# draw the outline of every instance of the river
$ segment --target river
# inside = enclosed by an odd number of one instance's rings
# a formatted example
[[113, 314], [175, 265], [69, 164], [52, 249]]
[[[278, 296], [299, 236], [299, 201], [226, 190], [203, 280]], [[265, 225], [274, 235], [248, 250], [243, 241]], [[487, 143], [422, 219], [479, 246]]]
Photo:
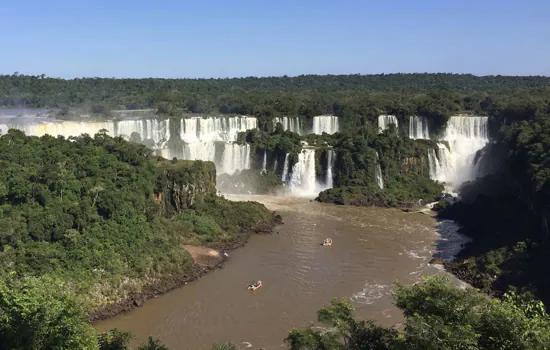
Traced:
[[[285, 348], [283, 340], [292, 327], [303, 327], [316, 319], [316, 311], [330, 302], [332, 297], [349, 297], [356, 308], [357, 318], [368, 318], [387, 326], [402, 322], [402, 315], [392, 304], [391, 292], [393, 282], [397, 280], [409, 284], [417, 282], [423, 274], [443, 273], [427, 262], [439, 251], [446, 258], [458, 251], [465, 238], [457, 233], [453, 222], [438, 223], [428, 215], [420, 213], [407, 213], [394, 209], [349, 207], [322, 204], [299, 198], [267, 196], [226, 196], [233, 200], [256, 200], [282, 215], [284, 224], [277, 227], [272, 235], [253, 236], [245, 247], [232, 251], [223, 269], [211, 272], [199, 280], [145, 303], [143, 307], [96, 324], [96, 328], [102, 331], [114, 328], [131, 332], [136, 336], [134, 344], [143, 343], [150, 334], [159, 339], [171, 349], [210, 349], [214, 342], [232, 341], [242, 349], [250, 345], [254, 348], [277, 349]], [[255, 279], [263, 280], [263, 287], [254, 292], [246, 291], [246, 285]], [[319, 245], [327, 236], [335, 241], [330, 248]]]

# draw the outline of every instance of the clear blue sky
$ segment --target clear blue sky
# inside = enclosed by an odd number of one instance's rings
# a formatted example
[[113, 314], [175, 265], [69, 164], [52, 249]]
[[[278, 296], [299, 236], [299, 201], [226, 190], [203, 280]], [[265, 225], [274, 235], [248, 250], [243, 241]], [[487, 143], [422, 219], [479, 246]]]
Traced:
[[0, 73], [44, 74], [55, 77], [217, 77], [319, 74], [418, 72], [443, 72], [515, 75], [550, 75], [550, 0], [332, 0], [159, 0], [155, 1], [103, 0], [0, 0]]

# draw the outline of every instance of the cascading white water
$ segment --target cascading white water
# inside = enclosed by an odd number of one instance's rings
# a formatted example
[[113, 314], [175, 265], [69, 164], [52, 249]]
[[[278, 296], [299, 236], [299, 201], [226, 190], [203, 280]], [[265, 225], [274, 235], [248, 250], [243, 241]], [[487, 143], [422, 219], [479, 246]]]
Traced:
[[409, 138], [414, 139], [430, 139], [429, 129], [427, 119], [421, 116], [410, 116], [409, 123]]
[[290, 179], [288, 179], [289, 171], [289, 156], [288, 152], [285, 156], [283, 171], [281, 179], [282, 181], [286, 182]]
[[379, 156], [377, 151], [376, 154], [376, 159], [375, 176], [376, 182], [380, 189], [383, 189], [384, 187], [383, 175], [381, 169], [381, 167], [379, 161]]
[[339, 131], [339, 121], [338, 117], [334, 116], [317, 116], [313, 118], [313, 128], [312, 133], [317, 134], [321, 134], [324, 132], [328, 134], [333, 134]]
[[237, 136], [239, 132], [243, 132], [257, 127], [257, 119], [254, 117], [239, 116], [241, 117], [196, 117], [181, 119], [180, 124], [180, 139], [188, 143], [194, 142], [217, 141], [237, 141]]
[[[442, 140], [447, 141], [449, 145], [450, 152], [443, 151], [438, 153], [439, 162], [445, 170], [445, 181], [451, 189], [456, 190], [464, 182], [473, 180], [478, 176], [475, 172], [475, 154], [489, 143], [488, 126], [488, 117], [459, 115], [451, 117], [449, 120]], [[443, 148], [439, 146], [439, 151]]]
[[452, 157], [450, 151], [444, 143], [438, 142], [437, 144], [438, 148], [429, 150], [428, 156], [430, 171], [430, 178], [437, 181], [442, 182], [447, 182], [449, 178], [451, 178], [454, 171], [452, 161]]
[[262, 173], [267, 173], [267, 151], [268, 150], [264, 149], [264, 154], [262, 168]]
[[274, 127], [276, 127], [277, 123], [281, 123], [283, 127], [283, 130], [297, 133], [300, 135], [303, 133], [301, 125], [301, 119], [298, 117], [290, 117], [284, 116], [286, 117], [276, 117], [273, 119]]
[[15, 123], [7, 125], [10, 128], [21, 130], [27, 135], [40, 137], [47, 134], [54, 136], [60, 135], [67, 138], [71, 136], [78, 136], [85, 134], [92, 136], [103, 129], [107, 131], [110, 136], [121, 136], [129, 140], [133, 132], [139, 134], [142, 141], [153, 140], [155, 149], [162, 149], [170, 138], [170, 133], [169, 120], [146, 119], [142, 120], [137, 119], [116, 121], [94, 122], [60, 121], [51, 119], [46, 121], [38, 119], [37, 121], [32, 121], [25, 123]]
[[6, 126], [12, 129], [17, 129], [22, 131], [29, 136], [36, 136], [40, 137], [48, 134], [56, 137], [59, 135], [63, 136], [67, 138], [71, 136], [79, 136], [82, 134], [89, 134], [91, 137], [103, 129], [107, 130], [108, 134], [115, 137], [115, 125], [113, 121], [99, 122], [87, 122], [65, 121], [61, 121], [49, 120], [51, 121], [46, 121], [23, 123], [11, 123]]
[[328, 149], [330, 150], [327, 150], [327, 167], [325, 184], [324, 189], [329, 189], [333, 187], [333, 174], [332, 170], [334, 163], [334, 152], [332, 149]]
[[398, 126], [398, 121], [396, 116], [392, 115], [381, 115], [379, 116], [378, 117], [378, 127], [379, 133], [381, 133], [388, 128], [390, 124], [395, 124], [396, 129]]
[[191, 160], [195, 160], [210, 161], [215, 162], [215, 158], [216, 150], [215, 143], [207, 141], [205, 142], [196, 142], [184, 144], [183, 149], [183, 159]]
[[[182, 119], [180, 122], [180, 139], [185, 142], [183, 157], [185, 159], [195, 159], [209, 161], [213, 161], [216, 165], [217, 170], [219, 174], [225, 173], [232, 174], [239, 170], [250, 169], [250, 145], [240, 145], [236, 144], [238, 133], [248, 130], [253, 129], [257, 127], [257, 119], [253, 117], [239, 116], [241, 117], [195, 117]], [[223, 142], [220, 147], [216, 147], [217, 142]], [[216, 156], [216, 151], [222, 151], [221, 155]], [[216, 159], [221, 159], [221, 162], [217, 162]]]
[[298, 162], [294, 164], [291, 172], [289, 186], [293, 193], [300, 196], [313, 197], [317, 195], [319, 191], [318, 190], [316, 181], [315, 164], [315, 149], [303, 149], [298, 156]]
[[241, 145], [230, 142], [226, 142], [224, 148], [222, 159], [222, 163], [220, 167], [222, 173], [232, 174], [238, 171], [246, 169], [250, 169], [250, 144]]
[[146, 119], [144, 120], [136, 119], [134, 120], [123, 120], [115, 122], [115, 132], [116, 136], [122, 136], [129, 139], [134, 132], [140, 135], [142, 141], [151, 140], [154, 142], [154, 148], [163, 149], [170, 138], [170, 128], [169, 119], [159, 121], [155, 119]]

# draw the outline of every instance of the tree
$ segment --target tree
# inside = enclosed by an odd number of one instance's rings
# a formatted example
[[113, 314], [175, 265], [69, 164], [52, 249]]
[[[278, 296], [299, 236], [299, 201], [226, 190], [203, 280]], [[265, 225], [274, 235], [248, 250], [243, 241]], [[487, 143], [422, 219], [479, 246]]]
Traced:
[[332, 328], [318, 332], [311, 327], [304, 330], [293, 329], [285, 340], [292, 350], [348, 349], [352, 350], [427, 349], [488, 349], [547, 349], [550, 342], [550, 318], [541, 302], [527, 301], [514, 294], [507, 295], [503, 300], [492, 299], [470, 288], [463, 290], [448, 284], [448, 277], [425, 277], [424, 282], [411, 286], [397, 284], [394, 297], [395, 303], [405, 314], [404, 330], [400, 332], [393, 328], [380, 327], [369, 321], [358, 321], [353, 318], [353, 309], [347, 300], [333, 300], [329, 306], [318, 311], [318, 321]]
[[97, 349], [97, 343], [94, 328], [88, 323], [86, 313], [78, 299], [67, 290], [61, 281], [46, 276], [41, 278], [29, 277], [21, 281], [10, 278], [6, 281], [0, 281], [0, 343], [2, 348], [16, 350], [76, 349]]

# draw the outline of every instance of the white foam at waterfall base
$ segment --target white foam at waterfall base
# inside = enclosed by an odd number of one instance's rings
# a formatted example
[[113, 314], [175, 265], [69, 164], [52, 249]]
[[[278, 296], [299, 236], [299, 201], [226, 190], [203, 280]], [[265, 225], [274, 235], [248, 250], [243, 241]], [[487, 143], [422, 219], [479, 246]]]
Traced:
[[379, 133], [381, 133], [388, 128], [390, 124], [395, 124], [396, 129], [398, 126], [398, 121], [396, 116], [392, 115], [381, 115], [379, 116], [378, 117], [378, 127]]
[[317, 134], [321, 134], [324, 132], [328, 134], [333, 134], [339, 131], [339, 121], [338, 117], [334, 116], [317, 116], [313, 118], [313, 128], [312, 133]]
[[414, 139], [430, 139], [429, 129], [428, 125], [427, 118], [420, 116], [410, 116], [409, 121], [409, 138]]
[[290, 177], [289, 186], [293, 195], [305, 197], [316, 197], [319, 192], [316, 181], [315, 166], [315, 149], [304, 149], [299, 154], [297, 163], [293, 165]]

